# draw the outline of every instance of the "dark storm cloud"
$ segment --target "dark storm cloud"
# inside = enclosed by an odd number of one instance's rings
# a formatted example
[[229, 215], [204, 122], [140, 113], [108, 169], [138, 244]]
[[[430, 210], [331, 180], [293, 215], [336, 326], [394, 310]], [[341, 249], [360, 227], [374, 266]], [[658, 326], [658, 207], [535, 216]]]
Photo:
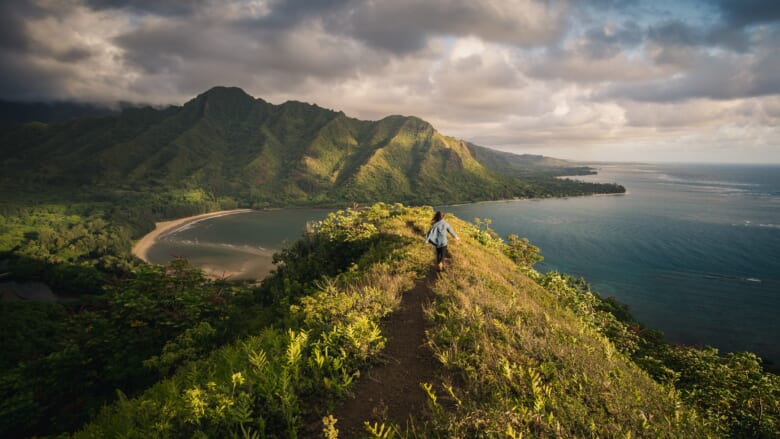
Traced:
[[348, 7], [355, 5], [359, 5], [360, 2], [355, 0], [320, 0], [316, 1], [304, 0], [288, 0], [286, 1], [278, 1], [271, 4], [269, 13], [258, 21], [259, 24], [273, 28], [288, 28], [293, 27], [303, 21], [312, 17], [319, 17], [331, 21], [336, 17], [349, 13]]
[[425, 46], [428, 38], [436, 35], [475, 36], [487, 41], [510, 44], [522, 47], [548, 44], [560, 37], [565, 30], [565, 12], [570, 8], [564, 1], [553, 1], [534, 3], [484, 3], [467, 0], [430, 0], [422, 2], [405, 0], [388, 2], [363, 2], [350, 10], [350, 14], [342, 20], [334, 20], [334, 24], [339, 25], [353, 36], [374, 46], [398, 53], [404, 53], [417, 50]]
[[641, 3], [641, 0], [590, 0], [586, 2], [577, 2], [577, 7], [588, 7], [600, 9], [607, 10], [617, 9], [622, 10], [628, 7], [634, 7]]
[[209, 39], [203, 37], [203, 28], [199, 33], [201, 37], [196, 39], [190, 36], [193, 29], [185, 29], [183, 25], [172, 23], [163, 27], [143, 27], [138, 30], [117, 37], [114, 42], [124, 50], [123, 59], [127, 65], [141, 69], [146, 74], [156, 74], [174, 68], [184, 58], [211, 56], [229, 55], [229, 53], [208, 54]]
[[344, 21], [337, 19], [333, 20], [331, 28], [340, 28], [347, 32], [359, 40], [364, 42], [373, 47], [400, 54], [414, 52], [419, 50], [426, 46], [430, 29], [422, 28], [406, 18], [404, 10], [393, 10], [392, 14], [398, 14], [391, 20], [383, 20], [381, 14], [368, 8], [361, 8], [355, 13], [354, 20]]
[[[47, 100], [62, 97], [63, 84], [68, 81], [68, 72], [61, 68], [61, 64], [75, 64], [92, 56], [92, 52], [89, 48], [61, 43], [70, 36], [64, 36], [59, 45], [52, 45], [50, 40], [37, 38], [30, 24], [33, 20], [39, 20], [57, 16], [64, 5], [56, 5], [49, 10], [34, 2], [18, 1], [0, 1], [0, 68], [0, 98], [14, 100]], [[34, 60], [47, 60], [36, 64]]]
[[[308, 77], [330, 78], [337, 76], [348, 77], [353, 75], [358, 66], [372, 65], [371, 57], [363, 57], [345, 36], [340, 25], [351, 4], [358, 3], [351, 0], [325, 0], [314, 2], [293, 0], [271, 2], [266, 13], [258, 17], [246, 16], [219, 16], [219, 8], [201, 16], [168, 17], [165, 21], [142, 25], [114, 39], [114, 43], [123, 50], [123, 62], [130, 68], [137, 68], [148, 74], [169, 74], [181, 77], [180, 84], [193, 83], [192, 77], [202, 72], [189, 69], [208, 67], [206, 71], [213, 73], [219, 64], [243, 73], [244, 77], [278, 74], [281, 82], [294, 83]], [[325, 36], [321, 33], [305, 38], [318, 23], [322, 26], [339, 29]], [[280, 81], [268, 79], [276, 84]], [[197, 85], [205, 81], [196, 80]], [[186, 89], [191, 92], [203, 91]]]
[[260, 18], [240, 20], [235, 24], [255, 33], [259, 31], [285, 31], [295, 27], [308, 20], [318, 19], [330, 33], [354, 38], [376, 48], [380, 48], [395, 52], [413, 52], [425, 46], [429, 29], [423, 29], [408, 20], [414, 17], [416, 8], [405, 8], [394, 2], [388, 2], [382, 5], [376, 5], [370, 2], [351, 0], [325, 0], [313, 2], [305, 0], [276, 1], [270, 5], [269, 13]]
[[660, 45], [670, 45], [691, 46], [700, 45], [704, 43], [706, 39], [705, 33], [703, 30], [690, 25], [680, 20], [674, 20], [662, 23], [656, 26], [652, 26], [648, 31], [649, 38]]
[[722, 16], [725, 22], [738, 26], [746, 26], [754, 24], [774, 22], [780, 21], [780, 1], [774, 0], [719, 0], [717, 3], [722, 12]]
[[728, 25], [724, 23], [718, 23], [708, 26], [694, 26], [680, 20], [671, 20], [649, 27], [647, 31], [648, 40], [663, 47], [669, 47], [673, 46], [682, 47], [686, 46], [691, 47], [701, 46], [718, 47], [743, 52], [750, 50], [750, 38], [748, 33], [741, 27]]
[[33, 43], [27, 33], [26, 26], [28, 18], [39, 15], [42, 11], [33, 5], [24, 2], [0, 1], [0, 66], [0, 97], [13, 100], [17, 99], [21, 100], [33, 98], [47, 98], [53, 90], [46, 88], [55, 81], [49, 81], [48, 74], [41, 74], [34, 68], [28, 65], [23, 56], [30, 48]]
[[41, 9], [34, 5], [23, 1], [0, 1], [0, 48], [9, 50], [22, 51], [28, 48], [29, 44], [29, 38], [26, 31], [26, 23], [29, 18], [39, 16], [45, 13]]
[[[717, 47], [735, 51], [749, 51], [751, 43], [750, 26], [760, 24], [768, 24], [780, 22], [780, 0], [718, 0], [714, 2], [706, 0], [699, 0], [692, 3], [700, 8], [711, 8], [718, 19], [706, 22], [691, 22], [688, 17], [680, 17], [667, 10], [665, 19], [648, 24], [643, 28], [633, 28], [634, 34], [626, 34], [634, 39], [638, 38], [664, 46], [683, 46], [694, 47], [698, 46]], [[588, 10], [591, 20], [605, 11], [616, 11], [628, 17], [648, 11], [650, 7], [656, 6], [652, 2], [646, 3], [636, 0], [597, 0], [578, 5], [579, 10]], [[588, 35], [591, 41], [598, 41], [598, 32]], [[597, 57], [603, 56], [604, 53], [597, 50], [592, 53]], [[656, 13], [658, 18], [663, 18], [664, 14]], [[613, 42], [620, 42], [622, 38], [615, 38]], [[604, 47], [596, 45], [596, 50]]]
[[472, 35], [490, 41], [522, 45], [544, 44], [561, 35], [565, 29], [565, 12], [568, 8], [566, 0], [555, 0], [544, 2], [494, 3], [486, 4], [469, 0], [429, 0], [423, 1], [405, 0], [383, 1], [343, 0], [322, 0], [313, 2], [305, 0], [292, 0], [269, 3], [269, 13], [260, 18], [243, 20], [243, 26], [275, 30], [293, 28], [308, 20], [318, 20], [330, 33], [355, 39], [373, 47], [397, 54], [406, 54], [426, 48], [430, 36], [461, 36]]
[[[348, 45], [322, 38], [308, 38], [306, 29], [295, 29], [271, 31], [263, 28], [253, 28], [250, 33], [237, 32], [229, 27], [207, 21], [182, 20], [175, 23], [169, 22], [162, 26], [145, 26], [119, 37], [115, 41], [124, 51], [124, 61], [130, 66], [138, 68], [149, 74], [168, 72], [184, 75], [198, 74], [185, 70], [198, 65], [224, 65], [225, 69], [234, 68], [245, 75], [261, 74], [272, 71], [298, 77], [308, 75], [325, 78], [350, 74], [358, 64], [370, 62], [356, 53], [350, 53]], [[193, 38], [192, 34], [197, 34], [199, 38]]]
[[97, 10], [106, 9], [119, 9], [130, 10], [135, 12], [161, 15], [166, 16], [172, 16], [189, 15], [208, 2], [208, 0], [86, 0], [86, 4], [90, 7]]
[[42, 67], [30, 62], [28, 57], [23, 57], [0, 50], [0, 63], [3, 67], [0, 71], [0, 98], [13, 101], [84, 100], [84, 98], [67, 94], [68, 82], [72, 80], [71, 72], [62, 66], [88, 58], [92, 54], [75, 49], [71, 51], [64, 52], [50, 58], [58, 62]]
[[751, 26], [768, 24], [775, 25], [780, 23], [780, 1], [774, 0], [719, 0], [712, 4], [717, 10], [721, 20], [706, 24], [693, 24], [679, 18], [669, 20], [650, 26], [647, 31], [648, 39], [664, 46], [700, 46], [719, 47], [731, 50], [744, 52], [752, 50], [751, 31]]
[[0, 98], [7, 100], [32, 101], [36, 100], [41, 101], [50, 100], [54, 97], [60, 96], [60, 90], [63, 85], [62, 78], [57, 76], [55, 72], [40, 69], [30, 65], [27, 61], [16, 56], [0, 52], [0, 63], [3, 67], [0, 71]]
[[66, 63], [76, 63], [83, 60], [87, 59], [93, 55], [92, 51], [82, 48], [74, 47], [60, 52], [52, 53], [52, 57], [58, 61]]

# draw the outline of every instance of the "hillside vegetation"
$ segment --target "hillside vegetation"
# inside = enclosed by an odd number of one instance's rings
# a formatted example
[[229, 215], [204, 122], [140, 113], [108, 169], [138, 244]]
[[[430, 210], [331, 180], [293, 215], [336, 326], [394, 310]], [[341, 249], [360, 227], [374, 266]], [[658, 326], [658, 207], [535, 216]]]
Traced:
[[[429, 399], [429, 410], [413, 414], [413, 425], [398, 419], [369, 420], [364, 433], [369, 437], [771, 437], [780, 433], [780, 383], [777, 376], [762, 372], [759, 360], [750, 354], [714, 355], [710, 352], [669, 346], [632, 324], [624, 309], [591, 293], [584, 283], [557, 273], [539, 274], [532, 269], [537, 250], [529, 242], [511, 237], [505, 243], [480, 222], [469, 224], [453, 218], [451, 222], [462, 238], [453, 248], [447, 269], [430, 285], [436, 297], [428, 309], [427, 345], [438, 362], [435, 381], [418, 383]], [[333, 416], [334, 408], [382, 357], [384, 316], [395, 311], [416, 278], [424, 277], [431, 267], [431, 248], [421, 240], [433, 210], [379, 204], [360, 211], [339, 212], [328, 217], [282, 254], [277, 272], [252, 291], [237, 288], [223, 298], [229, 303], [241, 298], [244, 307], [268, 307], [264, 314], [234, 314], [238, 323], [219, 331], [225, 343], [207, 351], [191, 330], [186, 338], [178, 337], [145, 363], [175, 371], [132, 399], [122, 394], [74, 437], [338, 437], [338, 419]], [[129, 326], [144, 329], [156, 323], [154, 317], [135, 314]]]
[[527, 161], [522, 175], [504, 173], [482, 163], [502, 161], [505, 154], [483, 149], [477, 159], [466, 142], [439, 134], [430, 124], [416, 117], [390, 116], [378, 121], [361, 121], [319, 106], [292, 101], [277, 106], [252, 97], [239, 88], [214, 87], [178, 108], [129, 108], [115, 116], [83, 118], [58, 124], [30, 123], [6, 126], [0, 133], [0, 188], [29, 192], [75, 190], [115, 195], [116, 191], [157, 193], [173, 190], [200, 190], [219, 203], [237, 203], [249, 207], [305, 205], [332, 205], [347, 202], [397, 202], [437, 204], [516, 197], [540, 197], [623, 192], [624, 188], [613, 184], [593, 184], [556, 179], [552, 176], [582, 173], [582, 168], [545, 163]]

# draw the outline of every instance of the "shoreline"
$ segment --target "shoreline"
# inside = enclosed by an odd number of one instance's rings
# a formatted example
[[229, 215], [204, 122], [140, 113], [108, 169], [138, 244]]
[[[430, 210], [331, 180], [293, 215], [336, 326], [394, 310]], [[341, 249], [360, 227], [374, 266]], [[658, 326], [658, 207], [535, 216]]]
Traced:
[[459, 206], [472, 204], [493, 203], [515, 202], [534, 201], [557, 200], [563, 200], [571, 198], [596, 197], [615, 196], [625, 196], [631, 194], [627, 189], [625, 192], [605, 193], [563, 196], [557, 197], [529, 197], [525, 198], [521, 197], [513, 198], [507, 198], [494, 200], [474, 201], [451, 204], [444, 204], [440, 206]]
[[155, 223], [155, 229], [142, 237], [132, 248], [131, 252], [133, 255], [147, 263], [151, 263], [148, 259], [148, 251], [152, 245], [157, 242], [159, 238], [181, 227], [191, 223], [197, 221], [240, 213], [253, 212], [253, 209], [234, 209], [232, 210], [216, 211], [173, 220], [158, 222]]

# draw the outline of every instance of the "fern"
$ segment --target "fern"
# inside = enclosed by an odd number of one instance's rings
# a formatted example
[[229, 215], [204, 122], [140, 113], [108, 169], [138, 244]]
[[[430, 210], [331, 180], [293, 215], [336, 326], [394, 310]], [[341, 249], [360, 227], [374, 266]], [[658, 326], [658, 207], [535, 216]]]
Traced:
[[376, 422], [373, 425], [366, 421], [364, 423], [367, 432], [371, 435], [370, 437], [374, 439], [391, 439], [395, 437], [395, 432], [393, 428], [385, 425], [385, 423], [380, 424]]

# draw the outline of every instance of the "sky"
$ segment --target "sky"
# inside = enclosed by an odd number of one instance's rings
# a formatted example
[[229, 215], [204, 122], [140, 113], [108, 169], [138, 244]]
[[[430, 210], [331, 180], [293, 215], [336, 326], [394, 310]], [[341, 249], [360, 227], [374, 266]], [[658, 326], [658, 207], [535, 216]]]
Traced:
[[178, 106], [216, 85], [237, 86], [254, 96], [278, 105], [290, 99], [313, 103], [362, 119], [375, 120], [395, 114], [420, 116], [444, 134], [500, 150], [588, 161], [712, 162], [780, 163], [780, 1], [776, 0], [415, 0], [189, 0], [0, 0], [0, 99], [30, 101], [78, 101], [113, 105], [123, 102]]

